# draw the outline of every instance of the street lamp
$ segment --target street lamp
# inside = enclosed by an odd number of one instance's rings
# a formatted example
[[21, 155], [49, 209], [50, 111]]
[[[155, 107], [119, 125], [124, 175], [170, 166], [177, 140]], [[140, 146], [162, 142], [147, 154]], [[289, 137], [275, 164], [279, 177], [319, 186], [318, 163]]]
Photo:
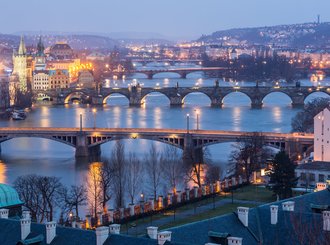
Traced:
[[92, 110], [94, 118], [94, 122], [93, 127], [95, 130], [96, 126], [96, 112], [97, 112], [96, 108], [93, 108]]
[[199, 113], [197, 109], [193, 110], [196, 112], [196, 130], [199, 130]]
[[187, 123], [187, 133], [189, 133], [189, 114], [186, 115]]

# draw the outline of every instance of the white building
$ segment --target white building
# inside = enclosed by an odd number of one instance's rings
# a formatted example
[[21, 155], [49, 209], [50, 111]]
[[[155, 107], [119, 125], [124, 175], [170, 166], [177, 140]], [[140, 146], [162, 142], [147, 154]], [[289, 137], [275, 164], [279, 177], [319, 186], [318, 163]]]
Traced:
[[39, 72], [35, 72], [33, 76], [32, 86], [32, 90], [36, 91], [37, 90], [47, 90], [49, 87], [49, 76], [48, 71], [37, 71]]
[[326, 108], [314, 117], [314, 161], [326, 161], [330, 162], [330, 112], [328, 108]]

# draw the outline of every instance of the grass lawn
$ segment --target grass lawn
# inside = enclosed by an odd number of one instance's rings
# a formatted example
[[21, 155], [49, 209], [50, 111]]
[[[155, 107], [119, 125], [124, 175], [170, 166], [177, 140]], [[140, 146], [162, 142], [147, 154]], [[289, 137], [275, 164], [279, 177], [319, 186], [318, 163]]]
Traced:
[[[248, 185], [250, 186], [246, 186], [239, 189], [234, 190], [233, 197], [234, 195], [234, 199], [243, 200], [262, 202], [266, 203], [276, 201], [276, 197], [274, 196], [272, 191], [264, 187], [256, 185]], [[231, 192], [226, 194], [230, 197], [231, 196]]]
[[166, 224], [159, 227], [161, 229], [165, 229], [173, 227], [190, 223], [206, 219], [209, 219], [218, 216], [233, 212], [237, 210], [237, 207], [241, 206], [248, 207], [254, 207], [257, 205], [249, 204], [245, 204], [237, 203], [231, 204], [232, 203], [217, 207], [215, 209], [211, 209], [208, 211], [201, 213], [182, 219], [178, 220], [174, 220]]

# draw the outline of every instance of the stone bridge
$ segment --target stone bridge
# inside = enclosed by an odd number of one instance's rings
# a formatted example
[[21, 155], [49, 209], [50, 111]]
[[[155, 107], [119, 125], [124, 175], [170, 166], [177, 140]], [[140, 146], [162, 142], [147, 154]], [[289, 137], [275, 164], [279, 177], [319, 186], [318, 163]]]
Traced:
[[153, 87], [131, 86], [127, 88], [102, 88], [98, 91], [94, 89], [83, 89], [75, 88], [58, 90], [38, 91], [34, 91], [34, 95], [36, 96], [40, 93], [50, 96], [55, 104], [64, 104], [69, 103], [71, 97], [75, 96], [83, 98], [89, 103], [96, 105], [103, 105], [110, 96], [114, 94], [121, 94], [127, 98], [130, 106], [141, 106], [145, 101], [146, 96], [156, 92], [162, 94], [168, 98], [171, 106], [179, 106], [183, 105], [186, 96], [192, 93], [201, 93], [206, 95], [210, 99], [212, 107], [222, 107], [224, 98], [229, 94], [239, 92], [245, 94], [250, 99], [252, 108], [262, 108], [264, 98], [268, 95], [275, 92], [280, 92], [287, 95], [291, 100], [293, 107], [303, 107], [306, 97], [315, 92], [321, 92], [330, 95], [330, 87], [298, 86], [286, 86], [282, 87], [278, 86], [247, 86], [243, 87], [235, 86], [219, 86], [217, 82], [216, 85], [212, 87]]
[[180, 75], [180, 78], [186, 78], [189, 73], [198, 72], [202, 71], [208, 74], [212, 74], [213, 77], [223, 77], [224, 72], [227, 72], [229, 69], [225, 67], [199, 67], [195, 68], [179, 68], [163, 69], [143, 70], [135, 70], [134, 73], [142, 73], [146, 75], [148, 79], [152, 79], [155, 74], [172, 72], [170, 73], [176, 73]]
[[[113, 140], [130, 139], [144, 139], [162, 142], [174, 146], [183, 150], [183, 159], [198, 159], [202, 151], [203, 147], [210, 145], [228, 142], [236, 142], [238, 138], [250, 135], [254, 133], [233, 131], [209, 130], [191, 130], [189, 131], [181, 129], [159, 129], [137, 128], [98, 128], [94, 129], [90, 128], [45, 128], [0, 128], [0, 151], [1, 149], [1, 143], [14, 138], [25, 137], [32, 137], [43, 138], [60, 142], [75, 148], [76, 152], [76, 157], [99, 156], [101, 153], [100, 145]], [[285, 149], [291, 156], [305, 153], [313, 144], [313, 134], [287, 133], [276, 133], [264, 132], [259, 134], [264, 138], [265, 143], [281, 149]]]

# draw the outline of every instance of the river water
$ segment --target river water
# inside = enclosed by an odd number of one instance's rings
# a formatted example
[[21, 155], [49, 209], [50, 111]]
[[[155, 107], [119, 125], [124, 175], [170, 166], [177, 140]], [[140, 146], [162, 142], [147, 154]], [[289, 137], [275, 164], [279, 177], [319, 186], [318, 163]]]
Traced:
[[[225, 98], [223, 108], [211, 108], [208, 97], [199, 93], [189, 95], [185, 98], [183, 107], [170, 107], [169, 101], [165, 96], [155, 93], [147, 96], [146, 102], [141, 108], [129, 107], [127, 99], [119, 95], [111, 96], [104, 107], [97, 107], [96, 120], [96, 127], [127, 127], [156, 128], [186, 128], [186, 114], [190, 114], [190, 128], [197, 128], [196, 114], [199, 113], [199, 129], [233, 130], [240, 131], [256, 131], [289, 132], [291, 128], [291, 119], [299, 110], [291, 107], [291, 101], [286, 95], [279, 93], [273, 93], [265, 98], [263, 109], [251, 109], [249, 97], [237, 92], [229, 95]], [[84, 183], [89, 167], [88, 161], [77, 161], [74, 156], [74, 149], [69, 146], [49, 140], [34, 138], [16, 138], [1, 144], [2, 150], [0, 165], [0, 182], [11, 184], [19, 175], [32, 174], [51, 175], [61, 177], [62, 182], [67, 185]], [[70, 104], [65, 106], [56, 106], [41, 104], [36, 104], [30, 111], [25, 121], [0, 120], [0, 127], [79, 127], [79, 115], [83, 114], [83, 127], [93, 127], [94, 119], [91, 105]], [[107, 80], [106, 86], [126, 86], [130, 83], [138, 82], [144, 86], [175, 86], [177, 82], [181, 86], [214, 86], [215, 79], [204, 78], [203, 73], [197, 72], [188, 75], [186, 79], [180, 79], [177, 74], [168, 73], [158, 74], [151, 80], [146, 79], [143, 74], [134, 74], [132, 78], [125, 81]], [[213, 161], [225, 168], [231, 148], [231, 144], [218, 144], [210, 147], [210, 151]], [[142, 158], [149, 151], [150, 141], [144, 140], [124, 140], [126, 151], [135, 153]], [[114, 142], [109, 142], [101, 146], [103, 160], [109, 158]], [[221, 86], [233, 86], [235, 82], [219, 80]], [[238, 82], [240, 86], [255, 86], [253, 81]], [[314, 93], [307, 98], [308, 101], [317, 96], [326, 96], [320, 93]], [[312, 85], [308, 80], [303, 80], [301, 85]], [[163, 149], [164, 145], [160, 143], [155, 143], [158, 149]], [[321, 83], [328, 84], [330, 80], [326, 80]]]

